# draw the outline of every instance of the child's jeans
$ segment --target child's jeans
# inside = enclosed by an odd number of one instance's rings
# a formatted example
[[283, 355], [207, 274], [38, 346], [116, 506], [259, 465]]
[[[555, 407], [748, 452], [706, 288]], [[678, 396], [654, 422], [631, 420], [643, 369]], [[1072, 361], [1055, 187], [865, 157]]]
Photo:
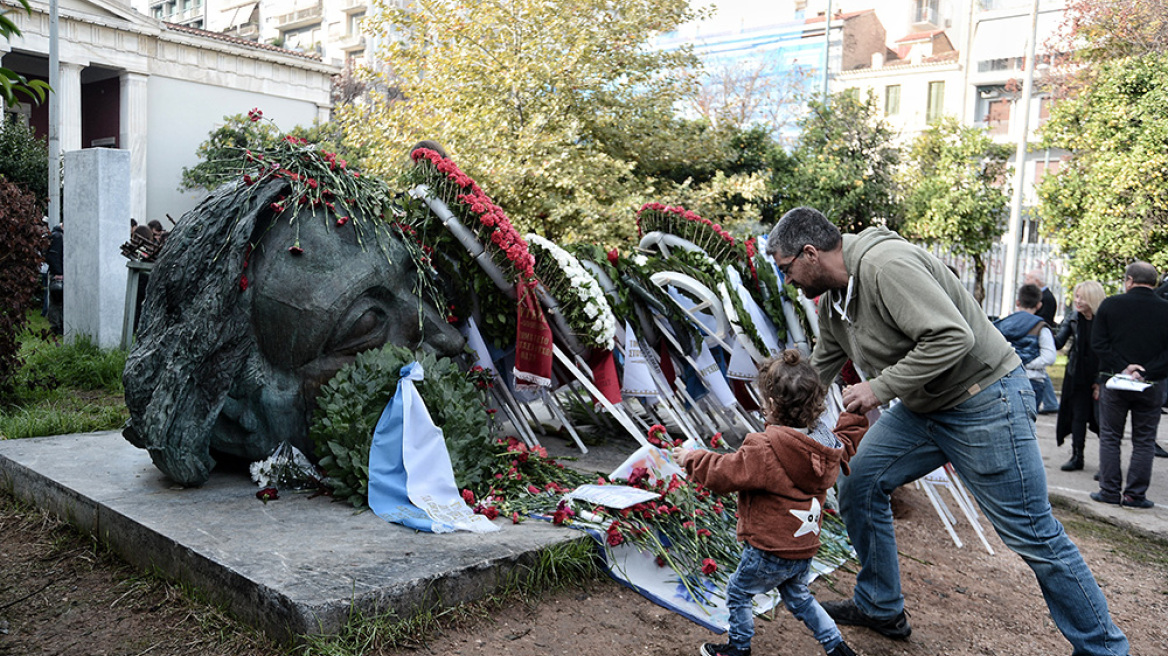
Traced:
[[740, 649], [749, 649], [754, 635], [754, 623], [752, 601], [754, 595], [768, 592], [777, 588], [785, 605], [796, 618], [804, 622], [828, 653], [842, 642], [842, 637], [834, 621], [811, 595], [804, 580], [810, 565], [810, 559], [790, 560], [778, 557], [744, 543], [740, 564], [730, 579], [727, 589], [727, 604], [730, 615], [729, 642], [731, 646]]

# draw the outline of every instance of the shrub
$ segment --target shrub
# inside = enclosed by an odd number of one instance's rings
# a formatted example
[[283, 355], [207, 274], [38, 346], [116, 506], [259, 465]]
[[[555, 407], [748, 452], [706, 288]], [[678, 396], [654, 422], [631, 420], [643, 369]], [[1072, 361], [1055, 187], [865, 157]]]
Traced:
[[0, 397], [7, 397], [12, 389], [13, 377], [21, 365], [19, 336], [27, 326], [27, 311], [37, 303], [36, 293], [39, 289], [40, 265], [48, 245], [48, 239], [33, 195], [0, 175], [0, 235], [4, 235], [5, 251], [0, 257]]
[[0, 176], [32, 193], [38, 207], [43, 209], [48, 203], [48, 156], [45, 141], [35, 135], [30, 127], [14, 121], [0, 121], [0, 153], [5, 153], [0, 159]]

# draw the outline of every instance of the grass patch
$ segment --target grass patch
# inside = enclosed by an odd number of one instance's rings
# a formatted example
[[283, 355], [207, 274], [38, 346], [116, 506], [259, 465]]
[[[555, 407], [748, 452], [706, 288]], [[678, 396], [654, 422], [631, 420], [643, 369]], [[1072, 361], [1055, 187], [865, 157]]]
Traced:
[[83, 336], [67, 344], [58, 339], [46, 338], [47, 322], [37, 311], [29, 313], [29, 328], [20, 336], [21, 355], [25, 363], [14, 378], [14, 394], [0, 405], [0, 438], [8, 439], [114, 429], [119, 428], [128, 417], [122, 383], [127, 352], [119, 349], [101, 349], [90, 338]]
[[1107, 543], [1118, 554], [1137, 563], [1154, 566], [1168, 573], [1168, 540], [1149, 533], [1128, 527], [1115, 525], [1084, 514], [1070, 502], [1052, 496], [1051, 503], [1056, 511], [1056, 515], [1069, 534], [1075, 537], [1088, 537]]
[[534, 562], [515, 571], [495, 594], [475, 602], [446, 608], [426, 609], [405, 620], [392, 611], [379, 615], [368, 615], [353, 606], [347, 624], [335, 635], [304, 635], [304, 643], [295, 653], [299, 656], [358, 656], [388, 653], [393, 650], [424, 648], [429, 641], [446, 630], [477, 621], [489, 620], [495, 610], [521, 603], [532, 605], [538, 602], [545, 594], [559, 590], [584, 587], [603, 575], [593, 541], [589, 539], [576, 539], [539, 551]]

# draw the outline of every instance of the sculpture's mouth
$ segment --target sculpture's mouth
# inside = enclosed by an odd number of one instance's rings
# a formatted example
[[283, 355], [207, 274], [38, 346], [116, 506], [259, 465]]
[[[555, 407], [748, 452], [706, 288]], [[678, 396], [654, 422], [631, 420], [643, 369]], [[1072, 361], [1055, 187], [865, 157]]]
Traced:
[[217, 417], [213, 433], [215, 437], [214, 442], [217, 449], [234, 455], [245, 456], [249, 455], [246, 451], [249, 445], [254, 441], [254, 437], [260, 430], [260, 424], [254, 413], [250, 409], [247, 402], [228, 396], [221, 411]]

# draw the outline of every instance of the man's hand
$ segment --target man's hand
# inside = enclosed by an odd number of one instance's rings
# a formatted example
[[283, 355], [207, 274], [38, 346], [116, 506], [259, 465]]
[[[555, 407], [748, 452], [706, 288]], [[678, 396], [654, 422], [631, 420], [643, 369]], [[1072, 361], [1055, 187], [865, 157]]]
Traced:
[[693, 449], [679, 446], [673, 448], [671, 453], [674, 460], [678, 466], [683, 467], [686, 459]]
[[865, 414], [869, 411], [879, 406], [880, 402], [871, 389], [870, 383], [867, 381], [843, 388], [842, 397], [844, 408], [847, 412], [858, 414]]
[[1129, 364], [1122, 373], [1131, 377], [1137, 381], [1142, 381], [1145, 370], [1141, 365], [1135, 364]]

